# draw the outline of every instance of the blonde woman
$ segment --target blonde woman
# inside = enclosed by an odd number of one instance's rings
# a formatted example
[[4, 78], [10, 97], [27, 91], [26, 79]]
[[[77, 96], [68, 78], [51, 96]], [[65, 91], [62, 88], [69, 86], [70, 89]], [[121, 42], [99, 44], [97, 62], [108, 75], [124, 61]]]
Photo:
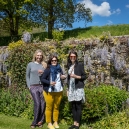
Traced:
[[43, 53], [40, 49], [36, 50], [33, 56], [32, 62], [28, 63], [26, 71], [26, 78], [27, 86], [29, 89], [33, 99], [34, 103], [34, 119], [30, 127], [33, 128], [37, 127], [35, 126], [42, 127], [42, 125], [44, 121], [44, 115], [45, 105], [45, 101], [42, 93], [43, 91], [43, 87], [40, 81], [40, 77], [43, 72], [45, 68], [43, 65], [44, 64], [43, 61]]

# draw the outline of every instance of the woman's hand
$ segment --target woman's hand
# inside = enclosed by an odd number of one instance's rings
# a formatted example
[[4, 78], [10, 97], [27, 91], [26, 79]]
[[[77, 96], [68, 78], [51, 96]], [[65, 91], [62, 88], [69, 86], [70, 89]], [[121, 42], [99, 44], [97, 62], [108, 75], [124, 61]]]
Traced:
[[55, 82], [51, 82], [50, 85], [53, 86], [57, 83]]
[[66, 76], [64, 75], [60, 75], [61, 80], [62, 79], [66, 79]]
[[39, 75], [40, 74], [43, 74], [43, 70], [38, 70]]
[[70, 77], [73, 78], [77, 79], [81, 79], [81, 76], [76, 75], [74, 74], [70, 74]]
[[67, 89], [66, 94], [68, 96], [69, 91]]

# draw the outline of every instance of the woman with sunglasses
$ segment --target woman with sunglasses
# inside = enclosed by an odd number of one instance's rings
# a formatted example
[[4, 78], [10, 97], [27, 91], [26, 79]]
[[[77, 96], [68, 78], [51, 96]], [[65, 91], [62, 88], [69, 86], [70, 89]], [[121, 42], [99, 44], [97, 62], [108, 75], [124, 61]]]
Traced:
[[72, 128], [79, 129], [81, 117], [82, 107], [82, 102], [86, 101], [85, 100], [84, 85], [84, 81], [86, 78], [86, 74], [84, 68], [84, 66], [82, 62], [78, 62], [77, 57], [77, 53], [75, 51], [71, 51], [69, 54], [67, 63], [68, 71], [68, 90], [67, 94], [68, 96], [68, 100], [71, 104], [72, 108], [73, 121], [74, 121], [73, 125], [68, 128], [70, 129], [74, 129]]
[[[47, 67], [44, 72], [42, 76], [41, 77], [41, 82], [42, 82], [44, 87], [43, 88], [44, 92], [43, 90], [43, 94], [46, 102], [46, 108], [45, 113], [46, 117], [46, 121], [48, 125], [47, 127], [50, 129], [52, 129], [59, 128], [58, 121], [59, 112], [59, 108], [63, 93], [63, 86], [61, 80], [61, 79], [65, 79], [66, 78], [63, 74], [62, 70], [59, 64], [58, 65], [58, 60], [57, 56], [53, 55], [51, 56], [50, 57], [48, 61], [47, 66]], [[54, 122], [53, 124], [51, 123]]]

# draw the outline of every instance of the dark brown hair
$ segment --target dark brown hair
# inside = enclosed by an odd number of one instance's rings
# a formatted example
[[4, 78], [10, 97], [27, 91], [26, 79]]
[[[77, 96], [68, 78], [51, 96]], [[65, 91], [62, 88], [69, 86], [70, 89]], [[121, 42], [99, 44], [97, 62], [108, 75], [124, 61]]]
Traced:
[[76, 52], [73, 50], [72, 49], [69, 53], [67, 60], [67, 67], [69, 68], [72, 64], [71, 59], [70, 61], [70, 56], [71, 54], [75, 54], [76, 55], [75, 66], [78, 62], [78, 58], [77, 60], [78, 57], [77, 52]]
[[47, 63], [47, 68], [50, 68], [51, 62], [53, 58], [56, 58], [57, 60], [57, 64], [58, 62], [58, 57], [55, 55], [51, 55], [50, 54], [49, 59]]

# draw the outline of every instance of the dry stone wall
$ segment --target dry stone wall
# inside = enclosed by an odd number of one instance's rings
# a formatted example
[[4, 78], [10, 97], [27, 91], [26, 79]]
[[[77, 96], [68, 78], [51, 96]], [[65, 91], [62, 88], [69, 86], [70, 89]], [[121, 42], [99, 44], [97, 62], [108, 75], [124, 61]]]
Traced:
[[[85, 70], [87, 74], [87, 78], [86, 83], [87, 86], [96, 85], [96, 86], [100, 84], [101, 83], [111, 84], [115, 86], [117, 86], [121, 89], [125, 89], [129, 91], [129, 37], [128, 35], [122, 36], [113, 36], [115, 37], [108, 35], [104, 35], [100, 38], [79, 39], [72, 38], [68, 40], [62, 41], [60, 43], [62, 48], [66, 46], [72, 46], [72, 49], [74, 49], [77, 51], [79, 60], [84, 62]], [[1, 47], [0, 50], [0, 82], [2, 86], [3, 81], [4, 79], [7, 85], [11, 85], [11, 79], [9, 78], [9, 74], [7, 70], [7, 66], [6, 66], [5, 62], [8, 56], [8, 52], [7, 47]], [[54, 46], [55, 48], [54, 49], [58, 46], [58, 42], [49, 40], [44, 42], [39, 42], [50, 47]], [[66, 70], [64, 66], [66, 63], [66, 58], [62, 60], [63, 71], [64, 70], [65, 71]], [[47, 60], [47, 56], [50, 51], [46, 50], [46, 58]]]

